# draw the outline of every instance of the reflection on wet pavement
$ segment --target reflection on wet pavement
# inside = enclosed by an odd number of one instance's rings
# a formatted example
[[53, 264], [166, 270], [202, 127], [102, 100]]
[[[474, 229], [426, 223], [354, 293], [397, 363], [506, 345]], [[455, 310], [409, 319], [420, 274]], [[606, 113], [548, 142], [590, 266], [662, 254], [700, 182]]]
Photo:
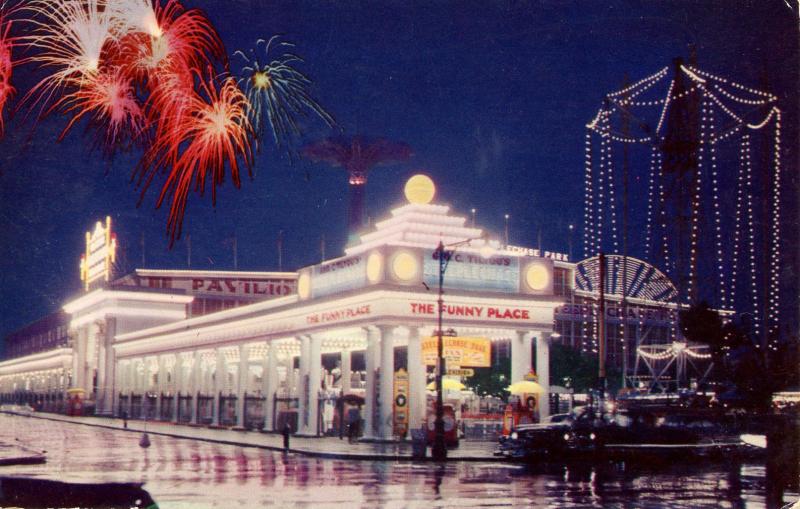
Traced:
[[2, 415], [0, 419], [0, 443], [18, 441], [34, 449], [47, 450], [47, 464], [10, 467], [0, 470], [0, 474], [74, 482], [140, 482], [161, 508], [234, 507], [388, 507], [576, 507], [666, 507], [675, 508], [720, 507], [764, 507], [764, 467], [759, 465], [697, 464], [648, 469], [617, 464], [531, 467], [493, 462], [432, 464], [426, 463], [331, 460], [154, 435], [149, 450], [138, 447], [139, 434], [50, 421]]

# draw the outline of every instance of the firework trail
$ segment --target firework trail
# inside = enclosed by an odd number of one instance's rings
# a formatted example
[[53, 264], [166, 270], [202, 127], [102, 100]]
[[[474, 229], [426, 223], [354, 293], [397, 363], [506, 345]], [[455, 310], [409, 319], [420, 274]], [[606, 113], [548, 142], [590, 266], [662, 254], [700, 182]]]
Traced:
[[12, 52], [15, 45], [15, 40], [10, 34], [12, 23], [10, 16], [10, 11], [5, 11], [4, 6], [0, 6], [0, 138], [4, 133], [4, 114], [5, 108], [8, 102], [14, 95], [15, 89], [11, 83], [14, 66], [13, 56]]
[[141, 82], [150, 81], [150, 91], [162, 80], [167, 79], [174, 73], [188, 73], [192, 69], [197, 71], [204, 70], [215, 58], [226, 63], [223, 45], [215, 29], [203, 12], [198, 9], [186, 9], [176, 0], [170, 0], [163, 6], [157, 3], [155, 7], [147, 0], [111, 0], [109, 4], [115, 30], [121, 39], [120, 50], [115, 57]]
[[188, 193], [192, 187], [202, 195], [205, 190], [207, 180], [211, 180], [212, 205], [216, 203], [216, 188], [224, 182], [226, 165], [230, 168], [231, 179], [236, 188], [240, 187], [239, 158], [242, 157], [249, 173], [252, 162], [250, 139], [252, 131], [247, 115], [247, 99], [232, 77], [223, 80], [218, 89], [213, 79], [201, 80], [200, 93], [191, 98], [188, 114], [183, 116], [173, 135], [174, 139], [159, 139], [154, 143], [172, 147], [187, 144], [173, 164], [157, 201], [157, 207], [161, 206], [168, 195], [172, 196], [167, 228], [170, 236], [170, 247], [176, 238], [180, 236]]
[[[250, 58], [241, 51], [236, 51], [233, 55], [239, 55], [246, 63], [241, 72], [239, 84], [244, 84], [249, 106], [247, 111], [248, 117], [254, 127], [256, 138], [261, 140], [268, 125], [271, 131], [275, 144], [279, 147], [290, 144], [290, 138], [301, 134], [297, 117], [306, 117], [311, 113], [317, 114], [330, 128], [335, 125], [334, 119], [311, 95], [309, 91], [311, 80], [292, 65], [303, 62], [302, 58], [295, 54], [286, 52], [269, 61], [271, 50], [276, 43], [278, 48], [290, 48], [295, 46], [291, 43], [278, 41], [279, 35], [275, 35], [267, 41], [261, 39], [257, 41], [255, 50], [250, 50]], [[261, 45], [264, 46], [263, 57], [270, 62], [262, 64], [256, 54]]]
[[[247, 64], [239, 81], [227, 75], [228, 63], [224, 47], [214, 25], [200, 9], [186, 9], [179, 0], [29, 0], [20, 6], [22, 33], [17, 39], [10, 36], [9, 12], [0, 7], [0, 135], [3, 128], [2, 111], [15, 90], [9, 82], [15, 65], [32, 62], [43, 76], [23, 97], [21, 103], [36, 111], [37, 122], [57, 110], [68, 118], [59, 141], [82, 121], [99, 131], [98, 139], [109, 154], [128, 140], [143, 145], [143, 155], [134, 173], [141, 188], [141, 200], [157, 175], [166, 174], [155, 207], [170, 201], [167, 229], [171, 247], [180, 233], [190, 190], [203, 195], [207, 185], [211, 187], [212, 205], [216, 203], [216, 188], [224, 182], [228, 167], [233, 185], [240, 187], [240, 168], [243, 163], [250, 173], [253, 156], [251, 146], [269, 127], [277, 146], [288, 145], [291, 137], [300, 134], [299, 118], [316, 115], [331, 127], [335, 121], [308, 92], [312, 81], [293, 66], [303, 60], [288, 51], [275, 58], [270, 58], [271, 49], [293, 47], [274, 38], [256, 43], [268, 63], [261, 63], [252, 50], [250, 58], [239, 52]], [[25, 60], [12, 61], [12, 48], [22, 45], [27, 52]], [[245, 82], [246, 94], [238, 85]]]
[[23, 9], [33, 15], [25, 20], [33, 29], [30, 34], [22, 37], [22, 42], [37, 53], [29, 59], [49, 73], [27, 93], [23, 102], [32, 100], [34, 105], [41, 103], [40, 118], [65, 102], [74, 102], [73, 96], [82, 86], [95, 80], [99, 72], [104, 50], [117, 42], [111, 31], [111, 20], [101, 0], [31, 0]]
[[105, 126], [106, 133], [104, 146], [108, 149], [112, 149], [127, 139], [136, 139], [141, 135], [146, 124], [143, 111], [136, 97], [131, 80], [123, 74], [120, 68], [114, 68], [99, 73], [88, 80], [76, 91], [65, 97], [62, 105], [65, 112], [73, 116], [59, 138], [60, 141], [77, 121], [89, 114], [92, 123], [100, 127]]

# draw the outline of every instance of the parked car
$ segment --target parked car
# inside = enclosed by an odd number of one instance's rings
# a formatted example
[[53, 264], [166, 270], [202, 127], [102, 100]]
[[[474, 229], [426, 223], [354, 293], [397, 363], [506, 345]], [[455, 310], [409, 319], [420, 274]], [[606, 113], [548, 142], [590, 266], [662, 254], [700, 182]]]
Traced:
[[537, 424], [525, 424], [515, 427], [507, 437], [501, 437], [495, 455], [509, 458], [520, 459], [524, 458], [535, 459], [559, 459], [577, 454], [584, 454], [596, 452], [601, 446], [601, 437], [598, 429], [605, 426], [601, 420], [592, 412], [584, 407], [578, 407], [569, 414], [558, 414], [551, 417], [548, 422]]

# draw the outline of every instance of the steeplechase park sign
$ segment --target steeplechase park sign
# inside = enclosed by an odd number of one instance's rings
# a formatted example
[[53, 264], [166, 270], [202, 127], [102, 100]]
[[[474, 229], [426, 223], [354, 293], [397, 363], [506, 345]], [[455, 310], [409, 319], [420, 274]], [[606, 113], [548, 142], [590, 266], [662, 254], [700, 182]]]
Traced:
[[530, 248], [512, 245], [508, 245], [504, 247], [507, 251], [526, 256], [539, 257], [545, 258], [557, 261], [569, 262], [569, 256], [564, 253], [553, 252], [534, 248]]
[[[463, 367], [491, 367], [491, 342], [488, 338], [480, 337], [443, 337], [443, 355], [448, 365]], [[438, 356], [438, 337], [428, 337], [423, 339], [421, 345], [423, 362], [429, 366], [436, 366]]]

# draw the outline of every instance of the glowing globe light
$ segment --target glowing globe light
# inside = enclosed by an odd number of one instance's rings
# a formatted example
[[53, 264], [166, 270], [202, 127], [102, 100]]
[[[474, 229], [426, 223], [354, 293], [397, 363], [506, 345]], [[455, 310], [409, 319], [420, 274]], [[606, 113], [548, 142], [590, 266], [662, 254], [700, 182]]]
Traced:
[[411, 254], [407, 252], [401, 252], [394, 256], [391, 266], [395, 277], [401, 281], [408, 281], [416, 277], [419, 267], [419, 265], [415, 257]]
[[528, 286], [534, 290], [544, 290], [547, 286], [549, 282], [549, 274], [547, 268], [543, 265], [539, 264], [535, 264], [528, 267], [525, 275]]
[[383, 257], [379, 252], [375, 252], [370, 254], [367, 260], [367, 269], [366, 267], [368, 282], [374, 283], [378, 282], [381, 278], [381, 273], [383, 270]]
[[407, 182], [404, 189], [405, 198], [411, 203], [416, 204], [429, 204], [434, 198], [436, 190], [435, 185], [431, 178], [423, 174], [418, 174], [411, 177]]
[[308, 273], [304, 273], [299, 276], [297, 284], [297, 288], [298, 296], [302, 299], [306, 299], [310, 296], [311, 284], [310, 277]]

